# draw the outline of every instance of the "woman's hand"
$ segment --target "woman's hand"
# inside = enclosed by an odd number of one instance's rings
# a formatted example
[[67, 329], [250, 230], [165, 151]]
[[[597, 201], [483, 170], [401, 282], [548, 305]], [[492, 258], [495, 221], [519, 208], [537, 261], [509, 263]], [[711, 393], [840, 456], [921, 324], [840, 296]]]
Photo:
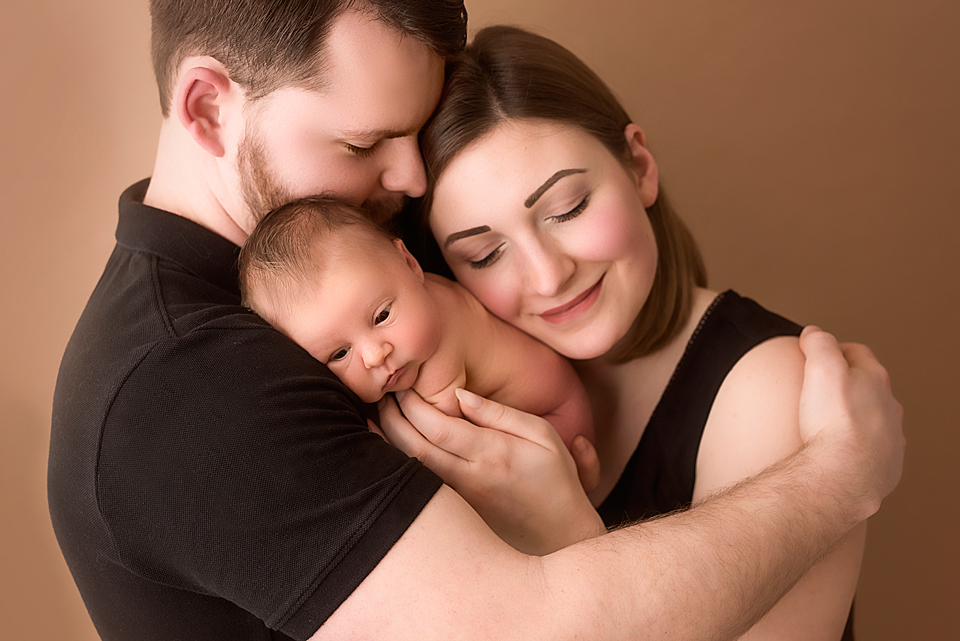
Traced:
[[[553, 428], [543, 419], [496, 403], [458, 388], [461, 411], [467, 420], [447, 416], [421, 399], [415, 392], [397, 393], [403, 414], [392, 399], [386, 398], [380, 402], [381, 431], [387, 440], [410, 456], [418, 458], [464, 498], [502, 539], [517, 549], [527, 553], [543, 555], [604, 532], [603, 524], [581, 487], [576, 464]], [[599, 468], [593, 446], [583, 439], [587, 447], [581, 456], [586, 477], [592, 475], [595, 486]]]

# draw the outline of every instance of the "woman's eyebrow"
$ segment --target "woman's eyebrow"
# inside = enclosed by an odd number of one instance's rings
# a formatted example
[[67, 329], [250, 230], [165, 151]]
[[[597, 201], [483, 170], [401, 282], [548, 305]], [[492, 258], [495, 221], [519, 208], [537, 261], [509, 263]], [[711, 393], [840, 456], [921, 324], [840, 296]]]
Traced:
[[446, 240], [444, 244], [444, 249], [452, 243], [458, 240], [469, 237], [488, 232], [490, 231], [490, 227], [485, 225], [453, 233]]
[[524, 205], [527, 208], [531, 208], [543, 194], [559, 180], [571, 174], [586, 173], [586, 169], [578, 168], [580, 169], [566, 169], [558, 171], [554, 174], [542, 185], [525, 200]]

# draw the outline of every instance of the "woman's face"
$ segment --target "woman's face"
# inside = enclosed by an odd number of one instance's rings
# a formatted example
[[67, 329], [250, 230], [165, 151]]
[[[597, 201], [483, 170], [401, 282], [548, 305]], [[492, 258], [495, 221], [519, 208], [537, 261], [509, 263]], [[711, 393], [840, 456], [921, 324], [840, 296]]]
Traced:
[[508, 121], [461, 152], [448, 166], [436, 185], [430, 217], [431, 229], [458, 281], [473, 293], [493, 314], [535, 337], [567, 357], [584, 360], [605, 354], [626, 334], [649, 295], [656, 268], [657, 250], [651, 226], [645, 210], [657, 196], [657, 168], [644, 144], [643, 133], [633, 124], [624, 131], [635, 157], [626, 168], [597, 139], [578, 128], [545, 121]]

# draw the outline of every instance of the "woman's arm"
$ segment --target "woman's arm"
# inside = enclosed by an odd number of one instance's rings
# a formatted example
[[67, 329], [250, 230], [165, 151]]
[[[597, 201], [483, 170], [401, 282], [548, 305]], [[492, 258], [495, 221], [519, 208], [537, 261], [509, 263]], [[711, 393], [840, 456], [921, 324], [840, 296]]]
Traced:
[[[765, 342], [748, 352], [728, 374], [717, 396], [706, 425], [698, 456], [694, 501], [699, 500], [754, 474], [802, 448], [799, 424], [799, 401], [803, 378], [804, 359], [795, 337], [780, 337]], [[864, 522], [848, 534], [763, 618], [742, 638], [756, 640], [837, 641], [841, 636], [856, 585], [864, 543], [865, 527]]]

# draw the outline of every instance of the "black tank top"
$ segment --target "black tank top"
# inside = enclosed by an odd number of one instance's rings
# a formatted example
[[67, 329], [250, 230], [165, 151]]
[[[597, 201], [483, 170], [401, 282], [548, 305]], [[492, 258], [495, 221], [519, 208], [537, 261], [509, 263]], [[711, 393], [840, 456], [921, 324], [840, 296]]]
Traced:
[[[654, 411], [637, 447], [614, 488], [598, 509], [605, 524], [611, 527], [688, 507], [692, 502], [698, 451], [705, 425], [717, 393], [730, 370], [750, 349], [771, 338], [781, 336], [799, 336], [800, 326], [765, 309], [755, 302], [728, 290], [717, 297], [703, 316]], [[842, 641], [852, 641], [852, 607]]]

